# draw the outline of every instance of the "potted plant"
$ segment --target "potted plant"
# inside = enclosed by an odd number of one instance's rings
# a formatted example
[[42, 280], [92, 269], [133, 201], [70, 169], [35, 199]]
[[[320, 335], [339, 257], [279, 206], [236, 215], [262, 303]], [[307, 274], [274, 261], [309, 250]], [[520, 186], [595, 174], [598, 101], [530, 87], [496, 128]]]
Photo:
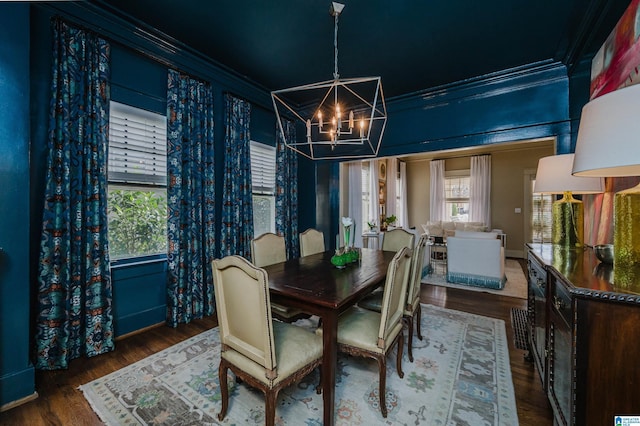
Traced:
[[368, 221], [367, 224], [370, 232], [373, 233], [376, 231], [376, 225], [375, 221]]
[[387, 229], [394, 229], [394, 225], [397, 219], [398, 218], [394, 215], [392, 215], [385, 218], [385, 222], [387, 226]]

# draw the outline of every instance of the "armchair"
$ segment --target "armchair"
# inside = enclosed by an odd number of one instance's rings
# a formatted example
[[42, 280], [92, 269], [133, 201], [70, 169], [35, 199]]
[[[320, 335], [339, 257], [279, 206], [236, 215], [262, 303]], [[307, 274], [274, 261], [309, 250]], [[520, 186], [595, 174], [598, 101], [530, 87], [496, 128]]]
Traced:
[[[251, 241], [251, 254], [253, 264], [258, 267], [262, 267], [277, 263], [283, 262], [287, 261], [286, 248], [284, 237], [271, 233], [265, 233]], [[272, 303], [273, 314], [281, 320], [291, 322], [303, 316], [303, 312], [293, 308], [276, 303]]]
[[[415, 325], [418, 338], [422, 340], [421, 328], [420, 324], [421, 320], [420, 289], [425, 247], [429, 237], [424, 233], [420, 238], [414, 251], [411, 260], [410, 274], [407, 286], [406, 300], [403, 315], [403, 320], [407, 326], [408, 330], [408, 343], [407, 341], [408, 353], [410, 362], [413, 362], [412, 346], [413, 344], [413, 330]], [[359, 307], [377, 312], [381, 312], [383, 292], [374, 292], [358, 302]]]
[[309, 228], [300, 234], [300, 256], [302, 257], [307, 256], [313, 254], [325, 252], [324, 236], [323, 232], [319, 231], [315, 229]]
[[494, 289], [503, 289], [506, 282], [504, 248], [496, 233], [486, 232], [480, 232], [456, 231], [455, 236], [447, 238], [447, 256], [448, 260], [447, 271], [447, 281], [455, 283]]
[[[356, 307], [352, 307], [340, 316], [338, 323], [338, 347], [339, 351], [355, 356], [372, 358], [377, 361], [379, 369], [379, 389], [380, 407], [383, 417], [387, 418], [386, 395], [386, 357], [393, 347], [397, 345], [396, 369], [400, 378], [404, 376], [401, 366], [404, 337], [402, 331], [403, 326], [402, 322], [404, 306], [406, 299], [406, 289], [410, 262], [409, 248], [403, 247], [396, 254], [389, 265], [382, 300], [381, 312], [376, 312]], [[318, 328], [319, 333], [323, 332]]]
[[280, 390], [299, 381], [321, 364], [323, 349], [322, 338], [298, 326], [272, 320], [267, 273], [262, 269], [256, 267], [240, 256], [230, 256], [212, 262], [217, 311], [222, 349], [219, 370], [219, 380], [221, 392], [222, 407], [217, 419], [223, 421], [229, 405], [229, 391], [227, 379], [227, 369], [233, 371], [235, 375], [250, 386], [260, 389], [265, 395], [265, 424], [274, 426], [277, 397]]

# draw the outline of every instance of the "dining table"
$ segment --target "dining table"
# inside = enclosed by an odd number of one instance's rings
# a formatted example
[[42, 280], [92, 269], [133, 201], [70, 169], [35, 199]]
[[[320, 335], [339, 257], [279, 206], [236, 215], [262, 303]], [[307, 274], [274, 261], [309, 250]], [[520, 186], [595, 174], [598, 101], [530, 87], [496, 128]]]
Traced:
[[334, 425], [336, 371], [338, 347], [337, 341], [338, 321], [339, 315], [355, 304], [363, 297], [382, 284], [386, 276], [388, 266], [396, 252], [362, 248], [359, 260], [340, 268], [335, 267], [331, 262], [334, 251], [327, 251], [274, 264], [264, 267], [268, 275], [271, 302], [300, 309], [304, 312], [318, 316], [321, 320], [323, 344], [322, 374], [323, 412], [323, 425]]

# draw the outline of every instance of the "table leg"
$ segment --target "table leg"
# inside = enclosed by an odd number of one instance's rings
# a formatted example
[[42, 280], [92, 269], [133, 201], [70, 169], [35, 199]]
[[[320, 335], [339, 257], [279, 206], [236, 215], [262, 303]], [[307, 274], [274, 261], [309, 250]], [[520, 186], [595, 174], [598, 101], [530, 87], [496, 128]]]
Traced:
[[337, 322], [338, 316], [337, 312], [332, 310], [327, 312], [322, 316], [323, 338], [323, 352], [322, 375], [322, 380], [324, 407], [324, 425], [334, 425], [334, 407], [337, 360]]

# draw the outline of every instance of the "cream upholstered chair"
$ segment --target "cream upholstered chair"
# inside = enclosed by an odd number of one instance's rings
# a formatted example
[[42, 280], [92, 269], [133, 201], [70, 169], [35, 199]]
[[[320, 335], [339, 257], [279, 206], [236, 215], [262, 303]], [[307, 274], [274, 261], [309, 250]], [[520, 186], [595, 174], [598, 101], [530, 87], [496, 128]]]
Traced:
[[[408, 340], [407, 344], [409, 359], [413, 363], [413, 355], [412, 351], [413, 339], [413, 327], [415, 322], [418, 339], [422, 340], [421, 328], [421, 318], [420, 289], [424, 259], [425, 248], [427, 244], [429, 236], [425, 234], [420, 237], [412, 255], [410, 273], [407, 286], [406, 301], [403, 314], [403, 320], [407, 324], [408, 332]], [[382, 300], [382, 296], [381, 292], [375, 292], [365, 297], [358, 302], [358, 306], [372, 311], [381, 312]]]
[[284, 237], [271, 233], [264, 233], [251, 241], [251, 252], [253, 264], [259, 267], [267, 266], [273, 264], [287, 261], [286, 248]]
[[403, 326], [403, 311], [406, 298], [406, 289], [410, 263], [409, 249], [403, 247], [396, 254], [389, 265], [384, 289], [381, 313], [360, 308], [356, 306], [351, 308], [339, 317], [338, 324], [338, 347], [340, 351], [352, 355], [372, 358], [377, 361], [379, 369], [379, 388], [380, 406], [383, 417], [387, 418], [386, 396], [386, 357], [393, 347], [397, 344], [397, 361], [396, 366], [398, 374], [402, 379], [403, 374], [401, 366], [404, 337], [402, 332]]
[[239, 378], [250, 386], [260, 389], [265, 395], [265, 425], [274, 425], [276, 404], [279, 391], [293, 383], [298, 382], [321, 364], [323, 349], [322, 339], [315, 334], [297, 326], [277, 321], [272, 321], [267, 273], [264, 269], [258, 268], [240, 256], [229, 256], [219, 260], [212, 261], [216, 305], [220, 332], [221, 348], [221, 358], [219, 368], [219, 377], [222, 405], [218, 420], [223, 421], [229, 404], [229, 392], [227, 380], [228, 368]]
[[[265, 233], [251, 241], [251, 254], [253, 264], [258, 267], [262, 267], [277, 263], [284, 262], [287, 260], [285, 242], [284, 237], [271, 233]], [[286, 321], [292, 321], [297, 319], [303, 315], [302, 311], [295, 309], [276, 303], [271, 304], [274, 315], [279, 319]]]
[[410, 249], [413, 249], [415, 241], [415, 235], [412, 233], [400, 228], [398, 228], [393, 230], [385, 232], [382, 243], [382, 250], [387, 251], [392, 251], [396, 252], [402, 248], [402, 247], [406, 247]]
[[320, 231], [310, 228], [300, 234], [300, 253], [301, 257], [324, 252], [325, 250], [324, 238], [324, 234]]

